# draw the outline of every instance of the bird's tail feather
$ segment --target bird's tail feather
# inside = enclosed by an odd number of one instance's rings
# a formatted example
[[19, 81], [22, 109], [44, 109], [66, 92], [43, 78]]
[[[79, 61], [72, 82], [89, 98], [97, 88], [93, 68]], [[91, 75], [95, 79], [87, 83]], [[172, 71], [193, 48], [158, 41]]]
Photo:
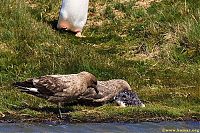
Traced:
[[13, 86], [18, 88], [22, 91], [20, 92], [24, 92], [28, 94], [34, 95], [41, 98], [47, 99], [50, 97], [47, 95], [41, 94], [38, 90], [36, 86], [34, 86], [33, 81], [33, 79], [28, 80], [23, 82], [16, 82], [12, 84]]
[[12, 85], [21, 89], [32, 88], [34, 88], [35, 87], [33, 83], [33, 79], [28, 80], [23, 82], [16, 82], [12, 84]]
[[17, 82], [13, 83], [13, 87], [14, 86], [20, 89], [21, 89], [22, 92], [33, 92], [37, 93], [38, 91], [38, 89], [34, 86], [33, 81], [33, 79], [28, 80], [23, 82]]

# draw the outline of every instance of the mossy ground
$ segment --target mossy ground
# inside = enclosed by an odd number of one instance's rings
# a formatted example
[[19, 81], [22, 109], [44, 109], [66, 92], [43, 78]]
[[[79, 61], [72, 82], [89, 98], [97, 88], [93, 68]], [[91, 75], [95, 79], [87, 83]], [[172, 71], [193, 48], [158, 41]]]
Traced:
[[64, 74], [77, 73], [81, 71], [88, 71], [94, 74], [100, 80], [114, 79], [118, 78], [127, 80], [131, 85], [134, 91], [136, 91], [142, 101], [146, 104], [146, 108], [131, 107], [121, 108], [112, 103], [97, 107], [78, 105], [63, 107], [63, 111], [67, 113], [66, 121], [86, 122], [117, 121], [137, 121], [181, 119], [200, 119], [200, 31], [200, 2], [193, 0], [174, 0], [150, 1], [146, 0], [142, 4], [136, 0], [96, 0], [90, 1], [90, 5], [87, 25], [85, 26], [83, 34], [87, 36], [86, 38], [77, 38], [72, 34], [56, 30], [55, 26], [57, 22], [61, 1], [53, 0], [3, 0], [0, 4], [0, 87], [0, 120], [21, 120], [19, 119], [40, 121], [45, 120], [59, 120], [57, 117], [57, 106], [46, 101], [20, 92], [12, 87], [11, 84], [16, 81], [21, 81], [27, 78], [50, 74]]

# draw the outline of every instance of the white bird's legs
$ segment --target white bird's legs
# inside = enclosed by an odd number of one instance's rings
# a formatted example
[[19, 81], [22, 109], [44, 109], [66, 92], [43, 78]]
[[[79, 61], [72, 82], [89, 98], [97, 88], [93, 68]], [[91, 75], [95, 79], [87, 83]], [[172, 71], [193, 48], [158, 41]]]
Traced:
[[81, 34], [81, 30], [79, 29], [74, 30], [74, 29], [68, 21], [64, 20], [59, 20], [57, 25], [57, 29], [63, 29], [67, 31], [68, 30], [72, 30], [70, 31], [75, 32], [75, 36], [80, 38], [87, 37]]

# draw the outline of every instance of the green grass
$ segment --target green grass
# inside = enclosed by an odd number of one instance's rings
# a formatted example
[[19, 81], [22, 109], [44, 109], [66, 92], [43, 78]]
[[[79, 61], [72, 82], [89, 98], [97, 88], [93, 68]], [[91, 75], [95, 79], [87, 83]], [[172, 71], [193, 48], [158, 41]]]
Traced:
[[[42, 119], [56, 118], [56, 105], [47, 102], [47, 101], [24, 94], [12, 88], [11, 84], [16, 81], [21, 81], [27, 78], [50, 74], [64, 74], [77, 73], [81, 71], [88, 71], [94, 74], [100, 80], [106, 80], [115, 78], [119, 78], [127, 80], [138, 94], [141, 100], [143, 100], [147, 107], [143, 108], [132, 107], [120, 108], [113, 104], [108, 104], [99, 107], [75, 106], [67, 106], [63, 108], [67, 113], [68, 120], [75, 121], [109, 121], [113, 119], [115, 121], [135, 121], [161, 118], [166, 119], [199, 119], [200, 117], [200, 52], [200, 3], [193, 0], [170, 0], [158, 2], [152, 2], [150, 7], [146, 8], [139, 7], [135, 7], [136, 0], [126, 1], [94, 0], [90, 2], [89, 14], [87, 24], [84, 28], [83, 34], [87, 36], [86, 38], [77, 38], [72, 34], [56, 30], [55, 27], [61, 2], [54, 0], [14, 0], [3, 0], [0, 5], [0, 89], [0, 119], [7, 119], [23, 117]], [[5, 118], [1, 117], [1, 114], [5, 114]]]

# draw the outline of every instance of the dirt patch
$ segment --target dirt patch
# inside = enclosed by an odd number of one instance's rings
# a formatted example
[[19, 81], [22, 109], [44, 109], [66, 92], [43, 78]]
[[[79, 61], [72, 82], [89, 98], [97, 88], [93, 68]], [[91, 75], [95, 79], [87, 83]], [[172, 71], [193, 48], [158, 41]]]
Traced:
[[161, 2], [161, 0], [140, 0], [136, 2], [135, 5], [136, 7], [141, 8], [139, 7], [146, 8], [150, 7], [151, 3], [156, 2]]
[[0, 43], [0, 52], [6, 52], [11, 54], [14, 53], [12, 49], [8, 46], [8, 44], [1, 42]]
[[[105, 20], [103, 18], [102, 20], [102, 15], [106, 7], [106, 4], [100, 3], [91, 3], [89, 6], [89, 10], [92, 10], [90, 11], [89, 11], [87, 23], [86, 25], [93, 26], [101, 26]], [[96, 21], [97, 20], [99, 21]]]

